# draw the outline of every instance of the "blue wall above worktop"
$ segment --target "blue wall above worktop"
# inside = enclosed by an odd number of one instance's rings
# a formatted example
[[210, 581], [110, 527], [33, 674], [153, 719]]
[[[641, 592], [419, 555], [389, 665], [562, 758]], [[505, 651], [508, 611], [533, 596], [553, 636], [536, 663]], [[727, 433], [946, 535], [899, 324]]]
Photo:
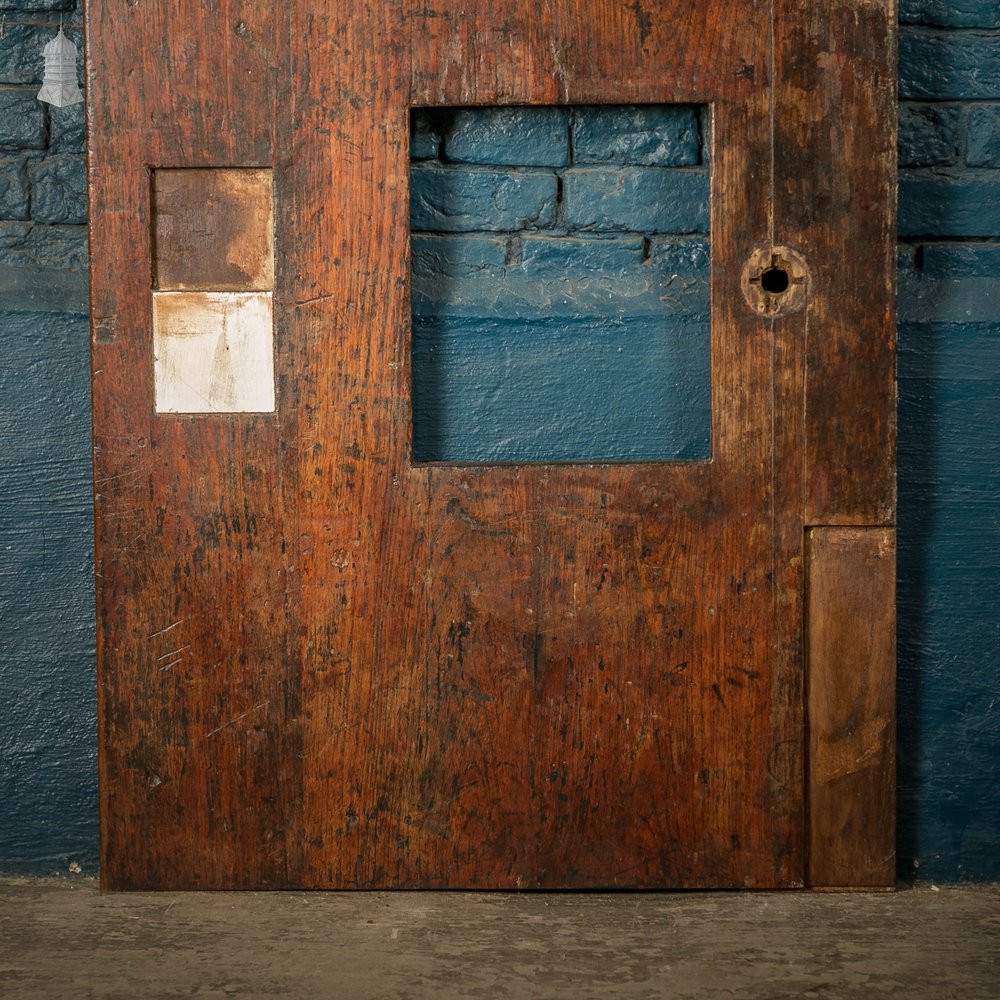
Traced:
[[[899, 853], [901, 876], [941, 881], [1000, 880], [1000, 431], [1000, 0], [902, 0], [900, 47], [899, 459]], [[82, 107], [56, 110], [37, 103], [41, 47], [64, 17], [69, 35], [79, 42], [78, 0], [0, 0], [6, 22], [0, 50], [0, 674], [0, 873], [56, 874], [97, 869], [97, 815], [86, 245]], [[476, 312], [491, 274], [508, 274], [512, 264], [544, 285], [577, 266], [594, 289], [603, 279], [591, 239], [608, 240], [603, 252], [629, 281], [640, 261], [668, 252], [677, 255], [694, 322], [701, 315], [706, 232], [689, 214], [703, 209], [703, 193], [683, 186], [699, 183], [698, 121], [685, 132], [686, 110], [664, 125], [655, 153], [668, 161], [632, 163], [629, 151], [608, 153], [608, 124], [596, 111], [576, 122], [577, 140], [562, 163], [564, 128], [540, 117], [531, 122], [470, 112], [448, 125], [450, 149], [431, 126], [416, 129], [414, 152], [426, 217], [415, 277], [417, 318], [432, 330], [484, 329]], [[646, 234], [642, 221], [595, 234], [590, 219], [576, 220], [584, 235], [557, 226], [569, 169], [573, 185], [590, 183], [598, 172], [627, 173], [632, 184], [643, 170], [671, 170], [691, 175], [656, 196], [661, 211], [680, 221]], [[432, 208], [442, 192], [433, 171], [490, 174], [467, 183], [500, 185], [512, 223], [490, 234], [469, 223], [435, 223]], [[466, 277], [466, 313], [448, 312], [435, 297], [436, 280], [449, 269]], [[519, 306], [543, 313], [555, 294]], [[428, 447], [455, 447], [455, 440], [429, 440]], [[504, 240], [525, 229], [514, 252]], [[581, 170], [573, 155], [598, 157]], [[545, 377], [545, 355], [534, 364]]]

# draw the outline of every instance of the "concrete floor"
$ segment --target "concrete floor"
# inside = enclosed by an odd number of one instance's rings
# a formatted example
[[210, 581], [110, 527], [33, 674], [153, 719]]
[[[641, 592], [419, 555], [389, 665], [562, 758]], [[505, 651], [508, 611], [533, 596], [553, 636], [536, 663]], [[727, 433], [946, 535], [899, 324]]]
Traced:
[[303, 1000], [530, 998], [667, 998], [672, 1000], [879, 997], [973, 1000], [1000, 997], [1000, 887], [919, 889], [890, 894], [836, 895], [800, 893], [566, 894], [100, 894], [91, 881], [0, 880], [0, 998], [122, 999], [287, 997]]

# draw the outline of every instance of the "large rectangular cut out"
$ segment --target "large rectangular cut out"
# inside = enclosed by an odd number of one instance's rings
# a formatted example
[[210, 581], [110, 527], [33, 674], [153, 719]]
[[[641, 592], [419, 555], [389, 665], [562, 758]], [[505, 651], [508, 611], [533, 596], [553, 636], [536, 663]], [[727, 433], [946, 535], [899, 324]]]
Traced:
[[512, 107], [415, 110], [411, 119], [411, 188], [413, 459], [418, 462], [669, 461], [710, 457], [710, 341], [707, 108], [663, 105], [634, 107]]
[[153, 172], [153, 350], [156, 412], [161, 413], [209, 413], [272, 412], [275, 407], [273, 347], [274, 217], [272, 172], [268, 169], [161, 169]]

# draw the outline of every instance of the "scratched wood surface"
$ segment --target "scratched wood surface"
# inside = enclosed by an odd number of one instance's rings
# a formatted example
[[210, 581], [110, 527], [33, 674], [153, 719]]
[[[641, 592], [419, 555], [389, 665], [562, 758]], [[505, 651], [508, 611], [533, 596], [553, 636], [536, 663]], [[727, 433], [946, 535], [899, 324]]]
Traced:
[[[302, 552], [303, 752], [318, 778], [304, 782], [303, 882], [310, 885], [542, 886], [795, 884], [801, 876], [801, 788], [794, 780], [799, 721], [794, 711], [771, 713], [774, 673], [797, 673], [800, 666], [772, 646], [771, 352], [767, 332], [733, 294], [746, 246], [766, 240], [766, 197], [759, 197], [752, 164], [766, 159], [769, 139], [767, 92], [750, 81], [766, 78], [767, 50], [756, 33], [736, 44], [740, 58], [713, 68], [694, 58], [705, 26], [687, 17], [670, 32], [656, 15], [657, 38], [669, 36], [669, 53], [650, 51], [615, 93], [608, 85], [615, 66], [637, 59], [636, 17], [614, 4], [590, 4], [584, 18], [553, 5], [483, 3], [461, 15], [447, 3], [415, 22], [410, 60], [386, 57], [396, 33], [389, 4], [314, 16], [313, 44], [296, 49], [294, 78], [305, 81], [290, 117], [294, 199], [279, 227], [296, 251], [303, 281], [290, 292], [302, 346], [296, 395], [313, 402], [299, 411], [298, 494]], [[440, 81], [428, 98], [447, 103], [714, 100], [714, 184], [727, 195], [714, 201], [715, 302], [713, 462], [707, 465], [459, 467], [410, 464], [407, 329], [407, 108], [410, 79]], [[692, 66], [677, 76], [652, 68], [683, 52]], [[333, 177], [333, 197], [351, 212], [319, 212]], [[497, 63], [492, 38], [500, 34], [510, 56]], [[335, 101], [343, 108], [331, 129], [326, 109]]]
[[892, 730], [895, 724], [895, 530], [891, 528], [851, 528], [823, 527], [810, 530], [808, 540], [809, 579], [808, 602], [809, 666], [808, 703], [809, 729], [808, 771], [810, 811], [809, 882], [816, 887], [845, 888], [891, 887], [895, 880], [895, 757]]
[[223, 0], [210, 6], [171, 1], [137, 5], [120, 0], [87, 6], [90, 194], [91, 201], [94, 442], [100, 691], [101, 876], [108, 887], [237, 887], [286, 885], [297, 876], [289, 870], [286, 837], [294, 843], [299, 774], [294, 748], [296, 676], [288, 639], [294, 613], [286, 596], [279, 424], [273, 415], [154, 416], [151, 322], [152, 269], [150, 168], [271, 167], [273, 107], [285, 86], [276, 73], [282, 26], [266, 0]]
[[[806, 0], [775, 0], [773, 244], [793, 246], [808, 266], [808, 307], [775, 323], [777, 453], [796, 457], [776, 465], [776, 488], [784, 497], [777, 527], [788, 554], [800, 547], [803, 528], [821, 525], [885, 526], [895, 524], [895, 208], [896, 104], [895, 0], [843, 0], [820, 5]], [[884, 768], [868, 772], [867, 794], [885, 796], [881, 809], [868, 815], [869, 799], [839, 799], [839, 814], [818, 798], [830, 791], [807, 775], [807, 882], [812, 885], [892, 886], [895, 874], [884, 848], [893, 835], [894, 774]], [[814, 562], [807, 581], [800, 558], [779, 559], [777, 608], [798, 608], [779, 623], [787, 647], [810, 645], [825, 604], [824, 567]], [[854, 607], [855, 620], [844, 617], [835, 623], [846, 632], [839, 641], [831, 631], [825, 638], [837, 644], [868, 623], [875, 629], [891, 628], [895, 612], [894, 585], [882, 577], [879, 605]], [[808, 664], [810, 690], [827, 692], [827, 711], [841, 719], [851, 717], [855, 688], [824, 675], [826, 661], [815, 657]], [[869, 671], [891, 687], [895, 668], [877, 648], [870, 664], [859, 647], [853, 667], [860, 677]], [[894, 727], [880, 725], [869, 749], [884, 761], [895, 747]], [[813, 594], [805, 629], [800, 626], [802, 586]], [[835, 883], [830, 866], [818, 863], [820, 846], [839, 860]], [[801, 690], [777, 689], [776, 703], [801, 699]], [[831, 588], [844, 581], [845, 568], [830, 564]], [[871, 701], [863, 705], [882, 720], [887, 706]], [[843, 826], [852, 824], [854, 833], [837, 849]], [[873, 865], [872, 843], [881, 860]]]
[[896, 426], [895, 347], [896, 208], [896, 0], [841, 0], [819, 4], [809, 0], [776, 0], [775, 167], [774, 211], [779, 238], [785, 233], [810, 263], [813, 274], [809, 306], [799, 327], [805, 350], [805, 520], [807, 524], [890, 525], [895, 522], [895, 430]]
[[[805, 878], [803, 683], [803, 495], [811, 467], [801, 399], [808, 386], [803, 314], [764, 320], [743, 303], [739, 277], [751, 251], [775, 242], [796, 248], [808, 218], [826, 219], [820, 168], [841, 169], [840, 154], [814, 143], [826, 160], [792, 191], [776, 165], [775, 101], [807, 70], [782, 57], [785, 31], [800, 31], [805, 14], [765, 6], [750, 20], [737, 0], [624, 5], [610, 0], [293, 2], [276, 9], [255, 0], [220, 0], [219, 10], [90, 0], [88, 22], [93, 240], [95, 463], [97, 490], [103, 878], [107, 887], [565, 887], [800, 886]], [[411, 104], [610, 103], [706, 102], [712, 106], [712, 461], [700, 463], [462, 467], [411, 463], [408, 262], [408, 123]], [[275, 319], [277, 411], [271, 415], [154, 416], [150, 352], [151, 238], [149, 168], [273, 167], [276, 219]], [[854, 80], [805, 110], [837, 121], [887, 82], [853, 57], [849, 40], [821, 71]], [[851, 157], [843, 165], [866, 211], [879, 216], [887, 166]], [[811, 229], [807, 255], [822, 286], [834, 222]], [[862, 299], [884, 314], [888, 290], [852, 264]], [[868, 1], [844, 2], [837, 13], [872, 11], [887, 47], [889, 11]], [[880, 353], [833, 359], [874, 368], [861, 382], [889, 378]], [[860, 478], [888, 457], [875, 446], [858, 456]], [[775, 205], [793, 197], [811, 203], [794, 217]]]

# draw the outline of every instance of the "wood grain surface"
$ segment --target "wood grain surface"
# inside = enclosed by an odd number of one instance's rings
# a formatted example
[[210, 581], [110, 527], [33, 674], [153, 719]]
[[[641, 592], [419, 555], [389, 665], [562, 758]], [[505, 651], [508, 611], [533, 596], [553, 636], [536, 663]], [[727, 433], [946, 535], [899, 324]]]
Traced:
[[[875, 434], [859, 452], [834, 427], [813, 433], [803, 424], [811, 302], [797, 318], [766, 319], [746, 307], [739, 285], [752, 250], [775, 242], [803, 250], [821, 276], [850, 202], [822, 198], [828, 173], [847, 173], [865, 211], [884, 220], [887, 160], [864, 165], [816, 142], [795, 154], [825, 156], [794, 187], [781, 171], [775, 101], [797, 85], [822, 83], [821, 96], [803, 95], [802, 130], [785, 126], [787, 144], [811, 137], [816, 114], [839, 123], [890, 85], [864, 61], [888, 50], [889, 13], [870, 1], [837, 4], [837, 16], [866, 17], [882, 41], [801, 39], [806, 66], [789, 57], [808, 16], [796, 8], [747, 20], [737, 0], [624, 5], [608, 0], [220, 3], [212, 13], [176, 1], [150, 7], [92, 0], [88, 8], [104, 884], [106, 887], [612, 887], [801, 886], [806, 874], [802, 680], [804, 494], [828, 431], [857, 460], [855, 502], [840, 510], [886, 510], [884, 499], [865, 499], [890, 460]], [[658, 103], [711, 104], [712, 459], [706, 463], [415, 465], [410, 459], [408, 124], [411, 105]], [[276, 212], [276, 413], [154, 417], [150, 353], [150, 168], [273, 167]], [[830, 354], [830, 376], [887, 392], [886, 346]], [[853, 269], [861, 305], [843, 306], [848, 317], [887, 310], [889, 288]], [[837, 296], [826, 297], [811, 334], [843, 338]]]
[[813, 528], [808, 535], [808, 632], [809, 806], [810, 810], [809, 883], [817, 887], [856, 888], [891, 887], [895, 881], [895, 760], [893, 731], [895, 723], [895, 530], [890, 528], [830, 528]]
[[94, 252], [91, 270], [98, 622], [102, 878], [107, 887], [275, 887], [295, 882], [285, 842], [299, 839], [294, 820], [301, 771], [295, 749], [298, 682], [288, 640], [294, 611], [287, 598], [279, 424], [274, 415], [155, 416], [153, 401], [150, 165], [160, 168], [270, 167], [272, 161], [274, 106], [283, 91], [277, 72], [284, 24], [265, 0], [222, 0], [211, 8], [172, 0], [154, 5], [121, 2], [92, 2], [87, 8], [91, 238]]
[[804, 256], [811, 269], [809, 305], [796, 327], [805, 349], [804, 516], [805, 524], [888, 525], [895, 523], [895, 443], [896, 421], [895, 345], [896, 224], [896, 0], [841, 0], [820, 4], [807, 0], [776, 0], [774, 224], [777, 242], [787, 241]]

